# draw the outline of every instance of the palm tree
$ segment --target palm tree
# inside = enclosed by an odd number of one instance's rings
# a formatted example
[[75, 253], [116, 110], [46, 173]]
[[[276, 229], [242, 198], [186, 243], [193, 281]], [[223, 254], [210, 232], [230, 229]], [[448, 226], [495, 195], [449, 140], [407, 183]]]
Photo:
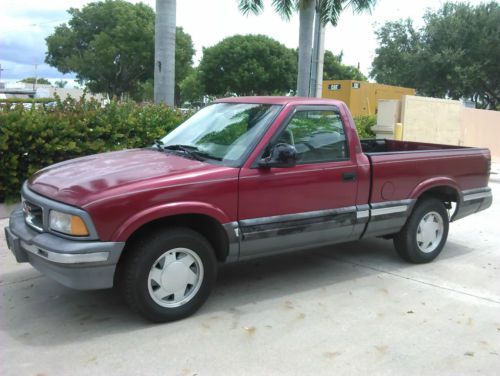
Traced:
[[176, 0], [156, 0], [155, 38], [154, 84], [154, 99], [155, 103], [164, 103], [170, 106], [174, 106], [175, 74], [175, 49], [176, 27]]
[[[297, 96], [309, 96], [312, 49], [313, 29], [315, 13], [316, 9], [324, 26], [329, 23], [335, 26], [342, 11], [348, 7], [352, 8], [354, 12], [358, 13], [366, 10], [370, 12], [377, 0], [273, 0], [272, 3], [276, 12], [288, 20], [294, 11], [299, 11], [299, 55], [297, 85]], [[259, 14], [263, 9], [263, 0], [239, 0], [239, 10], [244, 14], [252, 13]]]

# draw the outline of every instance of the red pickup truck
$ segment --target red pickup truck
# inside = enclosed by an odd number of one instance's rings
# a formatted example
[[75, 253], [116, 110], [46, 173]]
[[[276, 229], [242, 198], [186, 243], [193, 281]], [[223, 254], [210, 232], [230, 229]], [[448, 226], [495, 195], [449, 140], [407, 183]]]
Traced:
[[219, 100], [200, 111], [151, 147], [92, 155], [52, 165], [37, 172], [22, 187], [23, 209], [13, 213], [5, 230], [8, 244], [18, 262], [29, 262], [38, 270], [66, 286], [78, 289], [100, 289], [118, 286], [132, 308], [152, 321], [168, 321], [183, 318], [193, 313], [204, 303], [214, 283], [218, 264], [377, 236], [392, 238], [397, 252], [407, 261], [417, 263], [430, 262], [440, 253], [447, 239], [449, 222], [488, 208], [493, 200], [489, 187], [490, 153], [485, 149], [385, 140], [359, 140], [353, 120], [345, 104], [334, 100], [290, 97], [239, 97]]

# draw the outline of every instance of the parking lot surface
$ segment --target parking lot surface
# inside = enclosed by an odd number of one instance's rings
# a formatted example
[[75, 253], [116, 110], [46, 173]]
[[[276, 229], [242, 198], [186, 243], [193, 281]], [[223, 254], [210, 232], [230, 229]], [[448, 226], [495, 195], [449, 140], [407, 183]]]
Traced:
[[[492, 175], [494, 202], [490, 209], [451, 224], [448, 242], [440, 257], [430, 264], [416, 265], [405, 263], [396, 256], [391, 240], [373, 239], [282, 255], [221, 267], [216, 287], [208, 301], [196, 315], [182, 321], [160, 325], [148, 323], [129, 311], [115, 290], [81, 292], [66, 288], [41, 275], [28, 264], [17, 264], [6, 247], [2, 231], [0, 237], [0, 375], [15, 375], [314, 375], [351, 374], [460, 375], [469, 374], [496, 375], [500, 374], [500, 175]], [[7, 225], [8, 220], [0, 220], [1, 228]]]

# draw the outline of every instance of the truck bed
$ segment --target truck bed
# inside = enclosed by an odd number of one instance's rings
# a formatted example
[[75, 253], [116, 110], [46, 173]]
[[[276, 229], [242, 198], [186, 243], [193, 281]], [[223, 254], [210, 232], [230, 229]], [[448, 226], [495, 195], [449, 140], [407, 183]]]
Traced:
[[407, 152], [412, 151], [431, 151], [455, 149], [472, 149], [472, 148], [461, 146], [437, 144], [406, 141], [401, 141], [386, 139], [366, 139], [360, 140], [362, 147], [364, 154], [385, 153]]
[[[488, 149], [381, 139], [361, 140], [362, 150], [367, 157], [371, 168], [369, 201], [372, 209], [384, 211], [386, 207], [399, 208], [411, 207], [418, 197], [424, 192], [432, 188], [439, 189], [444, 200], [457, 201], [461, 210], [455, 211], [451, 219], [454, 220], [479, 210], [480, 203], [474, 206], [470, 205], [473, 201], [463, 204], [463, 197], [487, 189], [490, 164], [490, 154]], [[369, 224], [365, 233], [372, 236], [384, 235], [390, 229], [398, 231], [407, 219], [404, 215], [398, 217], [399, 213], [393, 213]]]

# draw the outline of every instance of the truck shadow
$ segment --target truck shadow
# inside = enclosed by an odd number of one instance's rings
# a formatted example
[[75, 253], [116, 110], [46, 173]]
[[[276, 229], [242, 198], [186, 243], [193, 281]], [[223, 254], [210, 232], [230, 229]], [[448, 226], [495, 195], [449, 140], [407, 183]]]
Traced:
[[[375, 274], [392, 273], [403, 273], [406, 268], [426, 268], [405, 263], [398, 258], [390, 242], [378, 239], [372, 239], [329, 247], [273, 256], [256, 260], [221, 266], [216, 286], [210, 298], [197, 314], [187, 319], [163, 325], [151, 324], [129, 310], [116, 290], [76, 291], [63, 287], [43, 276], [34, 275], [32, 271], [4, 274], [5, 280], [15, 281], [0, 285], [2, 292], [2, 330], [14, 339], [28, 346], [44, 346], [87, 341], [94, 338], [126, 332], [149, 331], [166, 336], [182, 330], [192, 331], [196, 328], [200, 329], [201, 321], [214, 316], [231, 318], [255, 304], [269, 300], [288, 301], [290, 295], [318, 289], [326, 291], [344, 282], [360, 280]], [[472, 249], [450, 242], [440, 258], [436, 262], [469, 253]], [[325, 300], [334, 298], [326, 293], [317, 298]]]

